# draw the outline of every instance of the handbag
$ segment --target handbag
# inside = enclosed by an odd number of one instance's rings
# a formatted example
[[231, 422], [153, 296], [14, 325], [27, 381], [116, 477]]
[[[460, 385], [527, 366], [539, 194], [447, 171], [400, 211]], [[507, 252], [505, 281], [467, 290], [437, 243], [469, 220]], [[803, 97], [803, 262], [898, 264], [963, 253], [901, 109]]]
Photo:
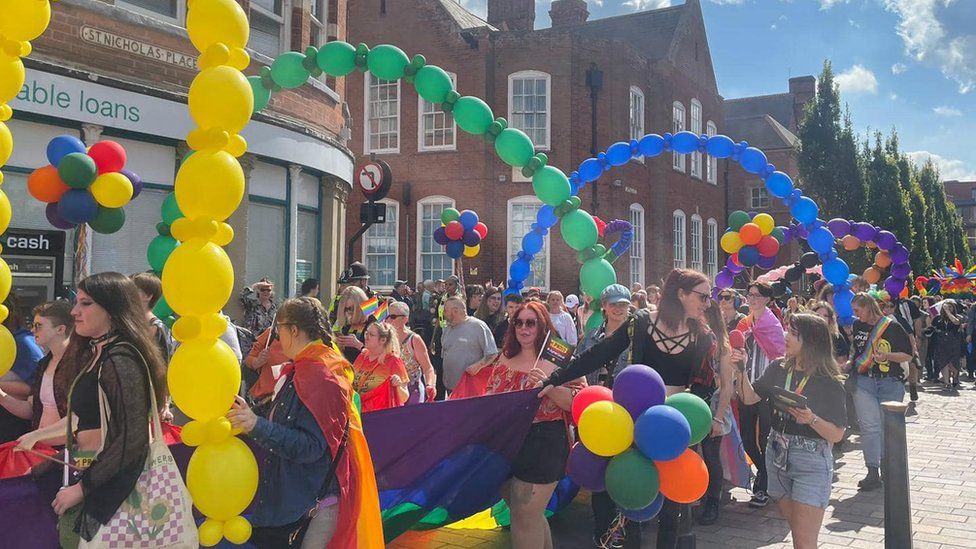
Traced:
[[[123, 342], [118, 345], [130, 347], [138, 355], [146, 370], [150, 396], [151, 420], [149, 439], [149, 452], [143, 469], [133, 490], [109, 521], [98, 529], [91, 541], [80, 539], [79, 549], [107, 549], [121, 547], [136, 549], [195, 549], [199, 547], [198, 534], [192, 511], [192, 501], [176, 463], [165, 442], [150, 372], [145, 360], [134, 346]], [[99, 387], [99, 405], [102, 416], [103, 442], [106, 433], [109, 410], [104, 392]]]

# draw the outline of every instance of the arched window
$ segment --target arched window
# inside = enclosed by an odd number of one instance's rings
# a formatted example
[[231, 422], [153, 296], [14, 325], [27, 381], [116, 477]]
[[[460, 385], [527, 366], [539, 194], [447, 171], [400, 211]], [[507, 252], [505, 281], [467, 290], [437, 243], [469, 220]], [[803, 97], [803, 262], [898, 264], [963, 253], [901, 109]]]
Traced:
[[675, 210], [673, 216], [673, 254], [674, 260], [672, 265], [676, 268], [684, 268], [686, 265], [686, 218], [685, 213], [681, 210]]
[[[535, 195], [525, 195], [509, 199], [507, 209], [507, 224], [509, 228], [507, 241], [508, 257], [508, 264], [514, 261], [518, 253], [522, 248], [522, 239], [531, 229], [532, 224], [536, 222], [538, 212], [543, 204]], [[542, 251], [536, 255], [531, 264], [531, 272], [529, 276], [524, 282], [525, 287], [537, 286], [545, 289], [549, 289], [550, 275], [549, 264], [550, 254], [549, 235], [544, 236], [544, 246]]]
[[[678, 101], [673, 102], [673, 118], [672, 133], [675, 134], [685, 129], [685, 121], [686, 113], [684, 105]], [[673, 154], [673, 168], [683, 173], [686, 171], [685, 162], [686, 155], [675, 152]]]
[[637, 283], [644, 284], [645, 274], [645, 266], [644, 262], [645, 254], [645, 227], [644, 216], [645, 212], [643, 206], [635, 203], [630, 205], [630, 221], [633, 226], [633, 240], [630, 249], [630, 262], [631, 284]]
[[455, 273], [453, 260], [446, 255], [442, 246], [433, 241], [433, 234], [441, 225], [441, 215], [444, 210], [455, 206], [454, 199], [443, 196], [427, 196], [417, 202], [417, 258], [416, 271], [417, 281], [446, 279]]
[[544, 72], [529, 70], [510, 74], [508, 80], [508, 94], [509, 116], [508, 120], [511, 127], [519, 129], [526, 133], [534, 144], [537, 150], [548, 150], [550, 146], [551, 118], [551, 75]]
[[690, 239], [690, 267], [701, 272], [703, 267], [702, 260], [702, 219], [699, 215], [695, 214], [691, 216]]

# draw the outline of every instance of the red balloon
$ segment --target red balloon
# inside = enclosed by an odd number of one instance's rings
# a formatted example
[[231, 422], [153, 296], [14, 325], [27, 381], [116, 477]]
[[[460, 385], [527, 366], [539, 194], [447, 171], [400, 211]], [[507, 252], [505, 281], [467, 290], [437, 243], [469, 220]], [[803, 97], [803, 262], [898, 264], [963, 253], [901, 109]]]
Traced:
[[592, 216], [597, 226], [599, 236], [604, 237], [606, 228], [608, 224], [598, 217], [596, 216]]
[[743, 333], [739, 329], [735, 329], [730, 331], [728, 335], [729, 339], [729, 343], [731, 347], [737, 349], [741, 349], [745, 347], [745, 338]]
[[738, 257], [738, 253], [735, 253], [730, 256], [733, 263], [739, 266], [743, 266], [740, 262]]
[[612, 401], [612, 392], [609, 388], [597, 385], [587, 387], [582, 390], [573, 398], [571, 410], [574, 423], [578, 423], [581, 414], [590, 404], [600, 401]]
[[116, 172], [120, 171], [124, 168], [126, 161], [126, 153], [123, 147], [115, 141], [101, 141], [89, 147], [88, 155], [94, 160], [100, 174]]
[[455, 220], [448, 223], [445, 227], [445, 233], [450, 240], [460, 240], [463, 236], [464, 232], [464, 228], [460, 221]]
[[475, 226], [474, 231], [480, 235], [481, 239], [483, 240], [487, 237], [488, 231], [487, 227], [484, 223], [480, 222]]
[[779, 252], [779, 243], [775, 238], [770, 235], [766, 235], [761, 238], [757, 246], [760, 255], [764, 257], [773, 257]]
[[666, 498], [677, 503], [693, 503], [702, 497], [706, 492], [709, 478], [708, 471], [701, 457], [691, 449], [687, 449], [678, 458], [668, 461], [654, 461], [659, 473], [660, 491]]

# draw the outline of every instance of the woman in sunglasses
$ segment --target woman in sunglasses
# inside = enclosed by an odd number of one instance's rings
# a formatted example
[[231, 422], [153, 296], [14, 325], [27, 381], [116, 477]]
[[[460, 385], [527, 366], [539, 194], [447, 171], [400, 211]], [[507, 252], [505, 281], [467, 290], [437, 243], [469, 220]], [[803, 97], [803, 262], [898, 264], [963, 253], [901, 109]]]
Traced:
[[372, 323], [366, 330], [364, 347], [353, 365], [355, 376], [353, 388], [361, 395], [362, 411], [367, 412], [401, 406], [406, 403], [409, 396], [409, 378], [400, 355], [400, 345], [394, 328], [389, 323]]
[[409, 378], [408, 386], [409, 390], [409, 396], [406, 403], [413, 404], [432, 401], [436, 393], [436, 373], [433, 368], [428, 354], [427, 347], [422, 338], [411, 330], [408, 326], [409, 314], [409, 306], [402, 302], [394, 302], [389, 307], [390, 313], [384, 322], [393, 326], [397, 339], [400, 343], [402, 359]]
[[720, 292], [718, 296], [718, 301], [720, 310], [727, 332], [737, 329], [739, 322], [746, 316], [738, 311], [738, 307], [741, 302], [741, 298], [735, 290], [731, 289], [725, 289]]
[[342, 353], [350, 363], [355, 363], [364, 346], [366, 329], [375, 320], [372, 315], [366, 316], [360, 307], [368, 298], [364, 290], [355, 285], [345, 288], [340, 296], [336, 323], [334, 327], [335, 339]]
[[[548, 395], [552, 387], [595, 371], [630, 348], [628, 363], [648, 364], [659, 373], [665, 382], [668, 396], [686, 391], [690, 384], [692, 372], [708, 358], [713, 345], [713, 337], [705, 322], [704, 316], [710, 300], [711, 289], [708, 278], [700, 272], [687, 269], [674, 269], [668, 276], [662, 289], [658, 311], [640, 310], [631, 315], [628, 329], [620, 329], [579, 356], [565, 369], [557, 371], [543, 382], [547, 387], [539, 395]], [[666, 500], [660, 513], [656, 548], [676, 548], [679, 513], [678, 504]]]

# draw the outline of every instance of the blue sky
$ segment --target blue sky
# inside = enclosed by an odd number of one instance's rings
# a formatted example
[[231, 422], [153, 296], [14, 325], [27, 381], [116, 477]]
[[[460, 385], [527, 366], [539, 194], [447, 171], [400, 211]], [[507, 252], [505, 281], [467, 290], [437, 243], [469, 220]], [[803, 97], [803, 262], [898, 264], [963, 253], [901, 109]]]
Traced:
[[[930, 157], [939, 165], [944, 179], [976, 179], [976, 0], [701, 0], [720, 93], [727, 98], [786, 92], [789, 76], [818, 75], [826, 58], [831, 61], [841, 87], [842, 101], [849, 104], [856, 129], [863, 135], [878, 129], [887, 132], [894, 126], [898, 132], [902, 149], [918, 160]], [[685, 0], [588, 0], [591, 20], [681, 3]], [[536, 28], [550, 27], [548, 0], [537, 0]], [[486, 14], [486, 0], [461, 0], [462, 4], [484, 18]]]

